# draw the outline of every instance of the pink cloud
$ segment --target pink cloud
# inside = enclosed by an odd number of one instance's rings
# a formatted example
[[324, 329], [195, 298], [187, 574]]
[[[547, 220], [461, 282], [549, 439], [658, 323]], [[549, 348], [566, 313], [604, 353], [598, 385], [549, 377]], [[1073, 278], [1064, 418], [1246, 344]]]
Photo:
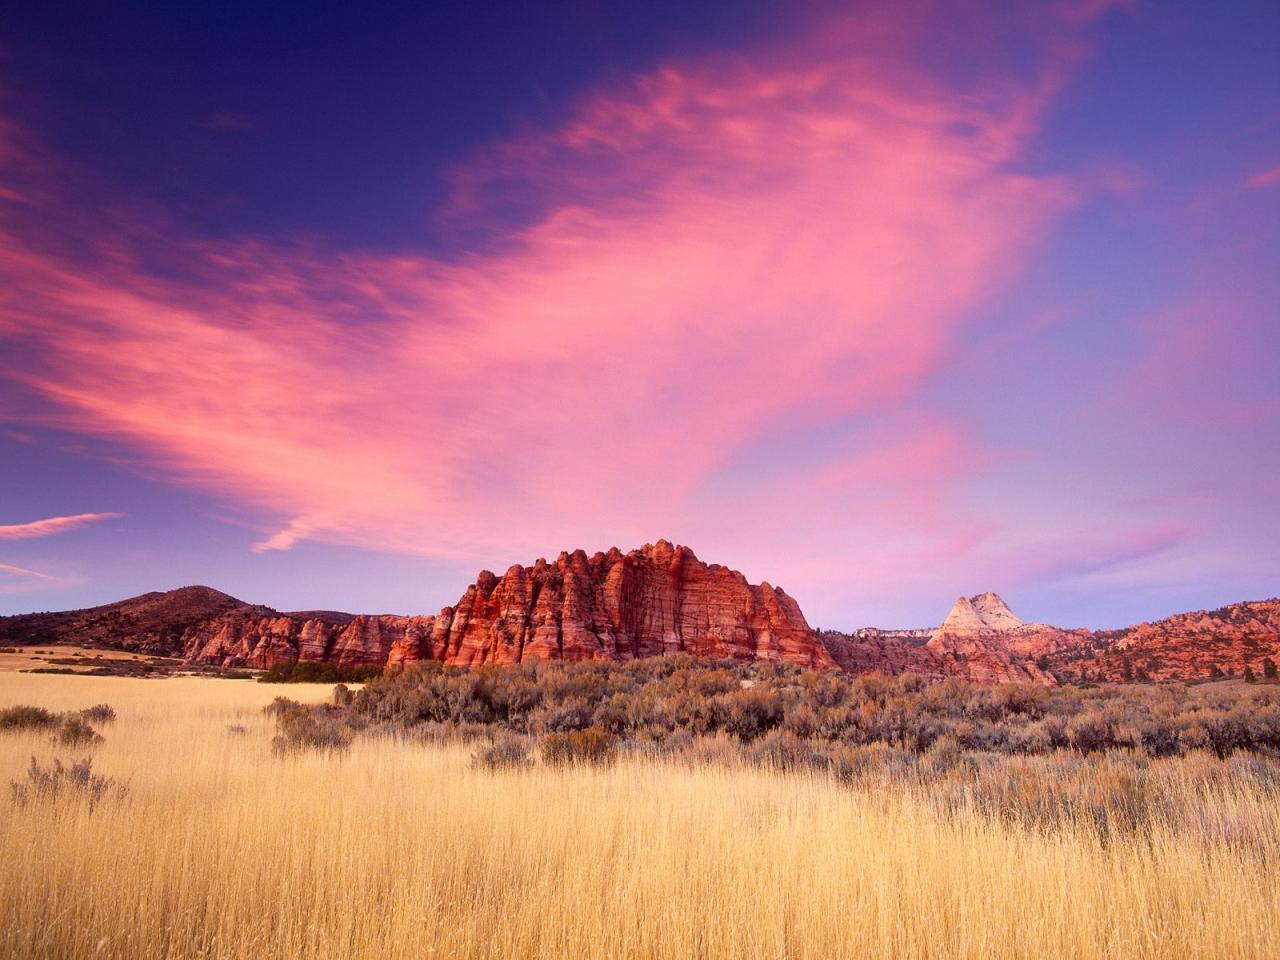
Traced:
[[1270, 186], [1280, 183], [1280, 166], [1276, 166], [1259, 172], [1251, 176], [1247, 181], [1247, 185], [1252, 188], [1261, 188]]
[[[0, 331], [30, 359], [6, 375], [36, 398], [44, 421], [136, 446], [155, 469], [281, 519], [253, 549], [288, 549], [302, 538], [451, 556], [512, 558], [575, 544], [634, 543], [696, 530], [727, 541], [742, 524], [736, 503], [702, 497], [706, 484], [743, 449], [794, 424], [814, 429], [902, 402], [940, 365], [971, 311], [1016, 276], [1043, 233], [1076, 198], [1071, 183], [1016, 170], [1043, 107], [1078, 53], [1078, 45], [1044, 51], [1039, 79], [957, 92], [875, 46], [877, 32], [819, 33], [750, 57], [717, 56], [676, 62], [583, 99], [562, 126], [498, 143], [453, 174], [457, 197], [450, 214], [481, 217], [498, 183], [513, 184], [543, 212], [482, 251], [447, 262], [416, 254], [336, 254], [250, 241], [222, 244], [165, 238], [165, 279], [144, 271], [134, 237], [89, 233], [89, 265], [13, 226], [3, 235]], [[836, 527], [813, 505], [792, 518], [817, 535], [847, 538], [871, 514], [915, 528], [916, 555], [985, 536], [982, 521], [949, 521], [943, 505], [956, 478], [983, 466], [961, 456], [957, 426], [911, 422], [908, 433], [837, 461], [815, 479], [792, 476], [790, 487], [816, 499], [842, 490], [846, 509]], [[167, 228], [149, 220], [134, 232], [152, 238]]]
[[1009, 570], [1002, 582], [1027, 582], [1039, 579], [1066, 580], [1096, 575], [1161, 554], [1183, 545], [1193, 539], [1197, 532], [1195, 526], [1182, 521], [1159, 521], [1152, 523], [1136, 524], [1130, 523], [1107, 530], [1075, 535], [1015, 550], [1005, 559]]
[[63, 585], [72, 582], [50, 574], [20, 566], [0, 562], [0, 594], [7, 595], [24, 594]]
[[25, 568], [8, 564], [0, 563], [0, 574], [23, 578], [32, 578], [44, 580], [50, 580], [54, 579], [51, 575]]
[[0, 541], [31, 539], [50, 536], [73, 530], [91, 523], [121, 517], [121, 513], [107, 512], [52, 517], [20, 524], [0, 525]]

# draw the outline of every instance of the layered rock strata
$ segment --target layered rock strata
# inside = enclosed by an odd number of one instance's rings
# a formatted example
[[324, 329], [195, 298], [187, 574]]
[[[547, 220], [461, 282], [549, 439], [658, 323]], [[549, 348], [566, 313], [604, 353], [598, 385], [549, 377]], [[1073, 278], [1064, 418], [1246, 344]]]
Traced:
[[257, 618], [231, 617], [195, 628], [186, 639], [186, 656], [194, 662], [265, 667], [284, 660], [319, 660], [346, 666], [384, 663], [393, 667], [421, 660], [435, 660], [454, 666], [519, 663], [528, 660], [620, 660], [677, 653], [720, 659], [777, 661], [833, 670], [838, 665], [809, 626], [793, 597], [767, 583], [752, 585], [737, 571], [700, 561], [689, 548], [662, 541], [625, 554], [615, 548], [589, 557], [582, 550], [562, 553], [553, 563], [540, 559], [529, 567], [514, 565], [500, 577], [484, 570], [457, 603], [431, 617], [360, 616], [345, 624], [280, 616]]

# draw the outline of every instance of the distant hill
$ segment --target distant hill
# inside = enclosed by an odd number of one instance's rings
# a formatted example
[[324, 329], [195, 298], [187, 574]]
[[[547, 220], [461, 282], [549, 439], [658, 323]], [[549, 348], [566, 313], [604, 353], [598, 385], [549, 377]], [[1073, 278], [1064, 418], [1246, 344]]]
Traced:
[[982, 682], [1033, 682], [1037, 683], [1187, 681], [1250, 676], [1269, 680], [1280, 662], [1280, 600], [1246, 601], [1213, 610], [1177, 614], [1161, 620], [1108, 631], [1095, 631], [1024, 622], [994, 592], [959, 598], [941, 625], [933, 631], [861, 629], [850, 634], [824, 630], [819, 636], [842, 668], [851, 672], [915, 673], [933, 679], [956, 677]]
[[181, 652], [182, 639], [188, 631], [212, 620], [231, 617], [272, 615], [276, 612], [265, 607], [249, 604], [207, 586], [189, 586], [166, 592], [153, 592], [102, 606], [70, 611], [25, 614], [0, 618], [0, 642], [17, 645], [70, 643], [96, 645], [170, 655]]
[[1227, 676], [1243, 677], [1248, 672], [1259, 678], [1268, 674], [1267, 660], [1273, 665], [1280, 664], [1280, 599], [1235, 603], [1215, 610], [1180, 613], [1157, 621], [1090, 634], [1087, 641], [1052, 651], [1048, 657], [1051, 669], [1061, 680], [1130, 681], [1185, 679], [1215, 679]]

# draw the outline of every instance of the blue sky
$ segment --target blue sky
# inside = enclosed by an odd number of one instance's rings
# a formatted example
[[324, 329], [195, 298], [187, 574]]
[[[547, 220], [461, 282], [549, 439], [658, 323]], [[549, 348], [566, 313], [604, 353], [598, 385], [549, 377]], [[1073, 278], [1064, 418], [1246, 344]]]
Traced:
[[282, 609], [431, 612], [455, 600], [476, 572], [574, 548], [632, 547], [664, 536], [789, 590], [818, 626], [932, 625], [958, 594], [995, 589], [1023, 616], [1067, 625], [1110, 626], [1277, 592], [1280, 316], [1280, 11], [1272, 4], [752, 4], [579, 3], [540, 9], [523, 4], [344, 7], [230, 4], [204, 9], [51, 4], [16, 10], [0, 33], [0, 347], [0, 612], [83, 606], [198, 581]]

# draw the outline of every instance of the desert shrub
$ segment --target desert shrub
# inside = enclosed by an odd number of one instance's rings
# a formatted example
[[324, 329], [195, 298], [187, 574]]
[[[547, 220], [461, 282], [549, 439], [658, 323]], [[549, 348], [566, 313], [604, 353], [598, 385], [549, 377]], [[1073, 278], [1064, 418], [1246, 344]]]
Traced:
[[248, 735], [249, 731], [248, 727], [240, 724], [229, 724], [226, 729], [228, 735], [235, 736], [244, 736]]
[[435, 745], [445, 745], [458, 744], [467, 745], [491, 739], [497, 734], [502, 732], [503, 728], [485, 724], [469, 723], [433, 722], [412, 727], [408, 732], [393, 724], [369, 728], [369, 732], [378, 735], [407, 738], [412, 742]]
[[1071, 719], [1067, 725], [1067, 736], [1071, 746], [1083, 753], [1087, 753], [1104, 749], [1111, 743], [1112, 729], [1108, 719], [1097, 709], [1091, 709]]
[[807, 738], [817, 733], [821, 726], [821, 722], [818, 714], [809, 703], [802, 701], [787, 708], [782, 725], [784, 730], [798, 737]]
[[870, 779], [897, 781], [914, 776], [918, 769], [918, 756], [913, 752], [881, 742], [855, 745], [835, 746], [826, 752], [831, 773], [842, 780], [850, 782], [864, 782]]
[[1207, 711], [1201, 722], [1204, 728], [1209, 746], [1219, 758], [1225, 758], [1235, 750], [1253, 747], [1253, 726], [1251, 717], [1245, 711], [1234, 709]]
[[745, 760], [740, 743], [731, 739], [722, 733], [711, 736], [697, 736], [679, 744], [678, 757], [693, 765], [733, 765], [740, 764]]
[[61, 722], [54, 732], [54, 741], [63, 746], [85, 746], [94, 745], [103, 742], [104, 738], [95, 731], [93, 727], [78, 715], [67, 715], [62, 718]]
[[1142, 746], [1150, 756], [1156, 757], [1173, 756], [1182, 752], [1182, 746], [1177, 726], [1168, 717], [1156, 716], [1145, 720], [1140, 724], [1139, 731]]
[[117, 718], [116, 712], [109, 704], [98, 704], [79, 711], [78, 716], [88, 722], [101, 724], [114, 723]]
[[12, 730], [43, 729], [57, 726], [60, 721], [59, 715], [40, 707], [28, 705], [19, 705], [0, 710], [0, 730]]
[[753, 761], [769, 768], [784, 771], [795, 771], [825, 767], [827, 762], [824, 753], [811, 742], [788, 730], [774, 729], [752, 742], [746, 750], [747, 756]]
[[334, 688], [332, 697], [333, 705], [341, 707], [350, 706], [354, 699], [354, 694], [345, 684], [339, 683]]
[[[835, 772], [861, 766], [866, 758], [849, 759], [847, 748], [877, 745], [894, 748], [885, 761], [897, 770], [902, 750], [918, 760], [943, 741], [937, 757], [920, 767], [927, 775], [954, 742], [968, 765], [972, 756], [1046, 756], [1065, 749], [1090, 756], [1130, 747], [1154, 758], [1202, 750], [1228, 757], [1233, 750], [1280, 751], [1280, 689], [1266, 684], [1243, 689], [1164, 684], [1148, 687], [985, 685], [954, 679], [933, 683], [916, 676], [849, 675], [767, 663], [710, 662], [679, 654], [624, 662], [541, 662], [463, 670], [431, 662], [415, 663], [369, 681], [348, 700], [342, 693], [335, 702], [349, 728], [413, 737], [476, 738], [494, 727], [539, 737], [596, 728], [645, 753], [682, 753], [702, 742], [729, 738], [745, 762], [755, 762], [750, 745], [779, 729], [804, 742]], [[782, 741], [774, 740], [766, 752], [777, 752]]]
[[342, 667], [323, 662], [282, 662], [273, 665], [258, 677], [259, 682], [272, 683], [362, 683], [382, 674], [384, 670], [378, 666], [366, 666]]
[[86, 801], [91, 808], [106, 798], [123, 798], [128, 792], [127, 786], [113, 779], [92, 772], [92, 760], [87, 758], [67, 766], [55, 758], [49, 767], [41, 766], [33, 755], [24, 781], [10, 781], [14, 801], [19, 805], [62, 798], [69, 798]]
[[617, 741], [613, 735], [597, 727], [589, 727], [585, 729], [561, 733], [549, 733], [543, 739], [541, 745], [541, 755], [544, 763], [551, 765], [579, 764], [605, 765], [613, 762], [616, 757]]
[[1160, 791], [1146, 789], [1146, 773], [1131, 753], [1110, 753], [1095, 760], [1076, 753], [1062, 752], [1046, 757], [1013, 758], [979, 764], [970, 777], [948, 783], [949, 790], [937, 791], [941, 804], [972, 806], [990, 815], [1044, 828], [1071, 821], [1089, 827], [1105, 838], [1118, 831], [1128, 832], [1154, 821], [1166, 811]]
[[278, 716], [298, 710], [305, 709], [301, 703], [288, 698], [278, 696], [273, 699], [272, 703], [263, 708], [263, 712], [269, 716]]
[[936, 774], [948, 772], [956, 766], [963, 754], [960, 742], [954, 737], [950, 735], [944, 735], [935, 740], [924, 755], [923, 760], [925, 767], [931, 772]]
[[530, 716], [529, 729], [535, 732], [556, 733], [582, 730], [591, 726], [595, 710], [585, 699], [577, 697], [560, 704], [543, 706]]
[[726, 731], [743, 741], [749, 741], [759, 736], [780, 722], [783, 715], [783, 703], [776, 691], [755, 687], [724, 695], [727, 711], [724, 727]]
[[268, 708], [275, 715], [277, 733], [272, 740], [272, 751], [279, 756], [306, 750], [341, 751], [349, 748], [354, 731], [335, 713], [325, 710], [306, 707], [283, 698], [277, 698]]
[[476, 767], [491, 770], [519, 768], [527, 766], [531, 763], [527, 743], [523, 737], [507, 732], [500, 732], [487, 743], [482, 745], [472, 756], [472, 765]]
[[1054, 746], [1053, 737], [1048, 726], [1041, 721], [1016, 728], [1010, 733], [1009, 742], [1010, 753], [1019, 754], [1040, 754], [1049, 752]]

